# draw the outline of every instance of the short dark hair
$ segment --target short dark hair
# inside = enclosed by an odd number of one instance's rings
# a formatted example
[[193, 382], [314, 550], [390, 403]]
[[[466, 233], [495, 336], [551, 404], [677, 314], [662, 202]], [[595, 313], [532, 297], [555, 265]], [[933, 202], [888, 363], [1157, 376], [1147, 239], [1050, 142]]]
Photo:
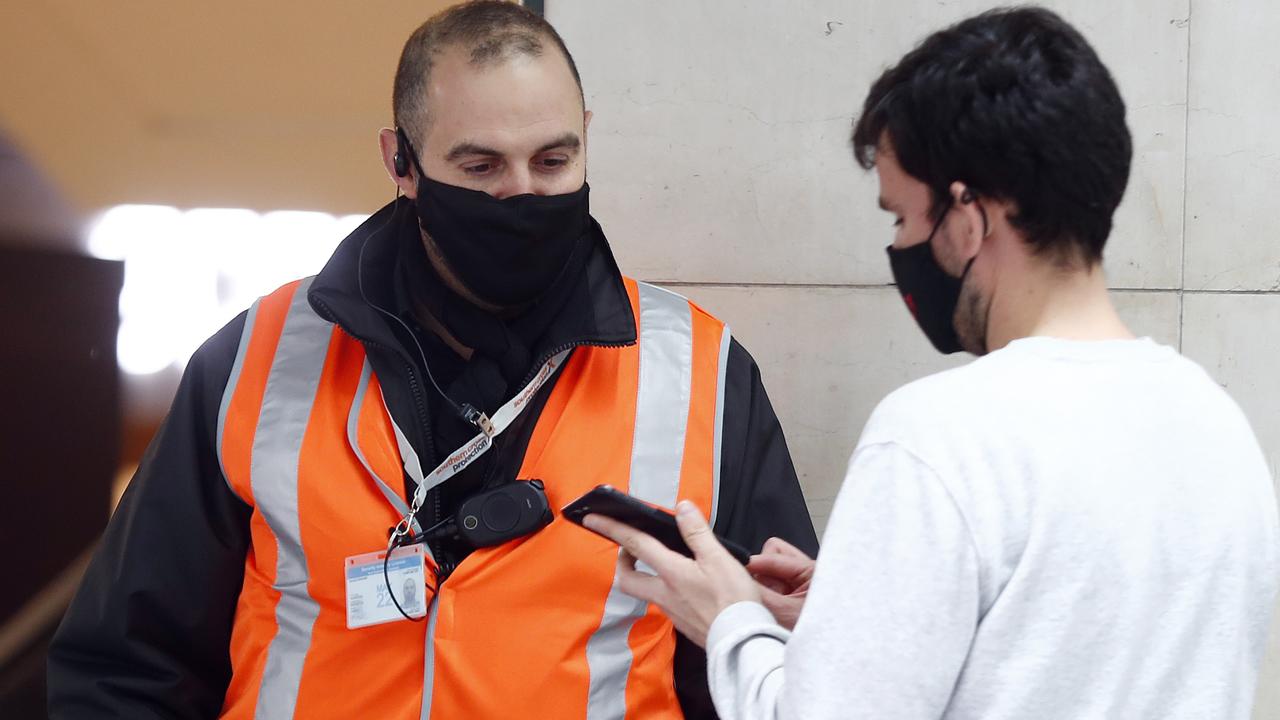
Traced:
[[1125, 107], [1112, 76], [1081, 34], [1056, 14], [1037, 6], [991, 10], [931, 35], [873, 83], [851, 138], [857, 160], [867, 170], [874, 165], [877, 146], [886, 139], [904, 171], [929, 186], [933, 196], [932, 218], [937, 219], [949, 207], [951, 182], [963, 181], [974, 194], [1012, 202], [1015, 208], [1011, 221], [1037, 250], [1068, 259], [1076, 249], [1090, 265], [1099, 261], [1127, 183], [1132, 153], [1130, 134], [1125, 122]]
[[469, 51], [471, 64], [481, 66], [506, 60], [519, 55], [541, 57], [548, 38], [566, 59], [581, 96], [582, 84], [575, 62], [558, 33], [544, 18], [518, 4], [504, 0], [474, 0], [447, 9], [425, 21], [406, 41], [400, 57], [395, 77], [392, 102], [394, 121], [416, 143], [421, 141], [427, 120], [426, 93], [435, 56], [448, 47], [459, 46]]

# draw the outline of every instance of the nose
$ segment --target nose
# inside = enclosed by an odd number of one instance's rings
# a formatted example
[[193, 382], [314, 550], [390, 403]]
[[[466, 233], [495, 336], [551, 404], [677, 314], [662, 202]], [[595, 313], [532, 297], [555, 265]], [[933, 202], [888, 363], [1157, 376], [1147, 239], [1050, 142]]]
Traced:
[[513, 168], [505, 175], [502, 182], [491, 189], [490, 194], [497, 199], [501, 199], [526, 194], [534, 194], [536, 190], [530, 169], [526, 168]]

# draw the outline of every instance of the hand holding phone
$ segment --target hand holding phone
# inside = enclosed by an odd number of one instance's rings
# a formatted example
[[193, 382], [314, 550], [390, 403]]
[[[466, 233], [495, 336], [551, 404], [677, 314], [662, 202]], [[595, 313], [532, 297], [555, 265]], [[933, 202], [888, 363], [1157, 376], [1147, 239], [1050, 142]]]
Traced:
[[[611, 518], [642, 531], [656, 539], [669, 549], [692, 559], [693, 555], [680, 533], [674, 515], [668, 511], [641, 501], [608, 485], [599, 485], [564, 507], [562, 513], [566, 519], [581, 526], [586, 515], [597, 514]], [[717, 539], [736, 560], [745, 565], [749, 562], [751, 553], [732, 541], [716, 535]]]

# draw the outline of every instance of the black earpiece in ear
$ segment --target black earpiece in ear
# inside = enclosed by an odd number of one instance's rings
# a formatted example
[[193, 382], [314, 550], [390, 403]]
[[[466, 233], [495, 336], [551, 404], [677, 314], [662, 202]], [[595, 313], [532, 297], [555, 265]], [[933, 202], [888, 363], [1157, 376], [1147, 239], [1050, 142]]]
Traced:
[[397, 145], [397, 149], [393, 159], [393, 169], [398, 177], [406, 177], [409, 173], [409, 154], [411, 151], [406, 135], [402, 129], [396, 128]]
[[968, 204], [974, 202], [974, 196], [970, 190], [966, 189], [962, 194], [960, 199], [963, 204]]

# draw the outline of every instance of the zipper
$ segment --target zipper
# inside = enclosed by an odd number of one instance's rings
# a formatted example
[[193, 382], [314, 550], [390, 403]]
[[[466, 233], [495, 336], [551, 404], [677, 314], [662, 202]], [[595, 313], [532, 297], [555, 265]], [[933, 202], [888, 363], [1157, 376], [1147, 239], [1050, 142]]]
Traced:
[[533, 363], [529, 372], [516, 387], [524, 387], [535, 377], [549, 359], [560, 352], [574, 348], [581, 347], [616, 348], [625, 347], [635, 344], [635, 341], [627, 342], [616, 342], [612, 343], [583, 341], [570, 341], [543, 353], [538, 357], [537, 361]]

